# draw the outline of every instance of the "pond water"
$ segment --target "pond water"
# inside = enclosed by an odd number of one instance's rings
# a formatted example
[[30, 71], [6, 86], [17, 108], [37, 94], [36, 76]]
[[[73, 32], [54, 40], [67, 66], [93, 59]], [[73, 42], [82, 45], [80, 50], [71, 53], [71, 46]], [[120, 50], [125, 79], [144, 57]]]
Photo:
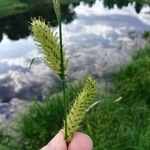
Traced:
[[[77, 79], [89, 72], [95, 75], [98, 81], [105, 86], [105, 88], [109, 87], [110, 81], [110, 74], [121, 65], [131, 60], [131, 56], [135, 53], [134, 47], [141, 45], [145, 41], [141, 38], [141, 34], [146, 30], [150, 30], [150, 9], [149, 5], [126, 1], [117, 1], [101, 0], [86, 2], [82, 1], [63, 5], [62, 7], [63, 23], [63, 36], [65, 45], [67, 48], [68, 56], [70, 60], [70, 66], [69, 75], [71, 79]], [[52, 6], [49, 8], [45, 7], [32, 11], [1, 19], [0, 20], [0, 115], [6, 113], [12, 100], [19, 101], [23, 100], [28, 101], [34, 98], [41, 100], [43, 99], [43, 93], [46, 92], [49, 87], [52, 88], [58, 83], [58, 79], [52, 71], [44, 65], [41, 59], [41, 55], [28, 29], [29, 22], [31, 17], [44, 16], [42, 17], [49, 21], [56, 31], [58, 30], [57, 23]], [[29, 69], [29, 65], [33, 57], [37, 57], [31, 69]]]

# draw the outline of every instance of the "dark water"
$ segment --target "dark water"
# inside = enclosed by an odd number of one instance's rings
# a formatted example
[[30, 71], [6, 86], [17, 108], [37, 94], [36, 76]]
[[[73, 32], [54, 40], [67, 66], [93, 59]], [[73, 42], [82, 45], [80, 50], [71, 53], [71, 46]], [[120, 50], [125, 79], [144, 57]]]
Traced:
[[[130, 3], [130, 0], [110, 0], [101, 1], [91, 0], [90, 2], [84, 1], [76, 2], [64, 5], [62, 5], [63, 27], [63, 33], [64, 41], [68, 50], [68, 56], [70, 59], [70, 70], [69, 74], [71, 78], [80, 78], [88, 72], [92, 72], [100, 83], [105, 84], [109, 86], [109, 74], [123, 64], [131, 60], [131, 56], [136, 52], [133, 49], [135, 46], [144, 42], [141, 38], [141, 33], [146, 30], [150, 30], [150, 8], [148, 4], [135, 3], [135, 2]], [[50, 8], [44, 7], [38, 9], [30, 12], [20, 14], [6, 18], [0, 19], [0, 102], [7, 103], [14, 99], [25, 100], [29, 100], [34, 97], [38, 98], [39, 100], [43, 99], [43, 93], [47, 91], [48, 87], [54, 87], [58, 80], [54, 73], [44, 65], [41, 60], [41, 55], [35, 44], [31, 35], [28, 29], [29, 22], [31, 17], [36, 17], [41, 16], [50, 22], [53, 28], [57, 30], [57, 21], [52, 6]], [[33, 56], [37, 58], [31, 70], [27, 69]], [[0, 114], [3, 114], [2, 107], [3, 105], [0, 105]]]

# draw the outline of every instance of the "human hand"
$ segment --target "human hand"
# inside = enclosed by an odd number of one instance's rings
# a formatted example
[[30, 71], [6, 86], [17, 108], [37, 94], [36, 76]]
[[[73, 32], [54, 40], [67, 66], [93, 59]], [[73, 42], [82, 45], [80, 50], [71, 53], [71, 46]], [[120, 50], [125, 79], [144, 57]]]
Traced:
[[66, 142], [64, 138], [63, 132], [60, 131], [46, 146], [41, 149], [42, 150], [91, 150], [93, 149], [93, 145], [92, 141], [88, 135], [81, 133], [76, 133], [73, 137], [71, 141], [68, 146], [67, 146]]

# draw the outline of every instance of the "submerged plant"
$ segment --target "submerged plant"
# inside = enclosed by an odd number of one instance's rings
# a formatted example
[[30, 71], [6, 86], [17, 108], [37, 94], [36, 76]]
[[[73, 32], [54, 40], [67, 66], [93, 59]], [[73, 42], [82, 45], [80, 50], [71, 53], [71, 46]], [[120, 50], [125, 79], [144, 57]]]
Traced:
[[54, 8], [57, 17], [59, 28], [59, 37], [57, 37], [57, 35], [49, 24], [47, 24], [44, 20], [40, 18], [36, 19], [34, 18], [31, 23], [30, 28], [33, 34], [35, 40], [38, 44], [41, 49], [43, 56], [44, 61], [47, 65], [50, 68], [59, 76], [62, 82], [63, 96], [65, 112], [65, 117], [64, 122], [63, 129], [65, 136], [66, 141], [69, 142], [74, 134], [78, 129], [80, 124], [84, 118], [86, 113], [90, 106], [93, 102], [96, 92], [96, 83], [95, 79], [91, 76], [88, 76], [86, 79], [82, 90], [75, 100], [71, 108], [70, 107], [70, 112], [68, 112], [68, 103], [66, 99], [66, 94], [65, 90], [66, 86], [65, 75], [67, 74], [68, 68], [68, 59], [67, 59], [65, 54], [65, 50], [63, 46], [62, 37], [61, 16], [60, 0], [53, 0]]

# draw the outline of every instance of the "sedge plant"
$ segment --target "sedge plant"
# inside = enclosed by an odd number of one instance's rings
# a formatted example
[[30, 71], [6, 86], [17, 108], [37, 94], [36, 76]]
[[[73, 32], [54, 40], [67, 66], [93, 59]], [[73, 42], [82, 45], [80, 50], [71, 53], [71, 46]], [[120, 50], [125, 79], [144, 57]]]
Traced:
[[[85, 82], [82, 89], [80, 93], [75, 99], [72, 105], [73, 106], [69, 106], [68, 102], [66, 98], [66, 90], [65, 92], [66, 86], [66, 80], [65, 80], [68, 70], [68, 59], [66, 56], [65, 49], [63, 45], [62, 33], [61, 16], [61, 12], [60, 1], [58, 0], [53, 0], [54, 9], [56, 14], [57, 19], [59, 28], [59, 36], [55, 33], [52, 27], [41, 18], [36, 19], [36, 18], [32, 19], [32, 21], [30, 25], [30, 29], [33, 35], [35, 40], [40, 48], [43, 55], [43, 59], [46, 65], [56, 73], [59, 77], [61, 81], [63, 93], [63, 98], [65, 111], [65, 115], [63, 127], [62, 126], [63, 130], [65, 136], [66, 142], [70, 142], [72, 137], [77, 130], [78, 130], [80, 125], [82, 121], [85, 117], [87, 111], [93, 103], [95, 95], [96, 95], [96, 82], [93, 76], [92, 75], [88, 75], [85, 80]], [[32, 61], [31, 65], [34, 62]], [[70, 111], [68, 111], [69, 109], [70, 108]]]

